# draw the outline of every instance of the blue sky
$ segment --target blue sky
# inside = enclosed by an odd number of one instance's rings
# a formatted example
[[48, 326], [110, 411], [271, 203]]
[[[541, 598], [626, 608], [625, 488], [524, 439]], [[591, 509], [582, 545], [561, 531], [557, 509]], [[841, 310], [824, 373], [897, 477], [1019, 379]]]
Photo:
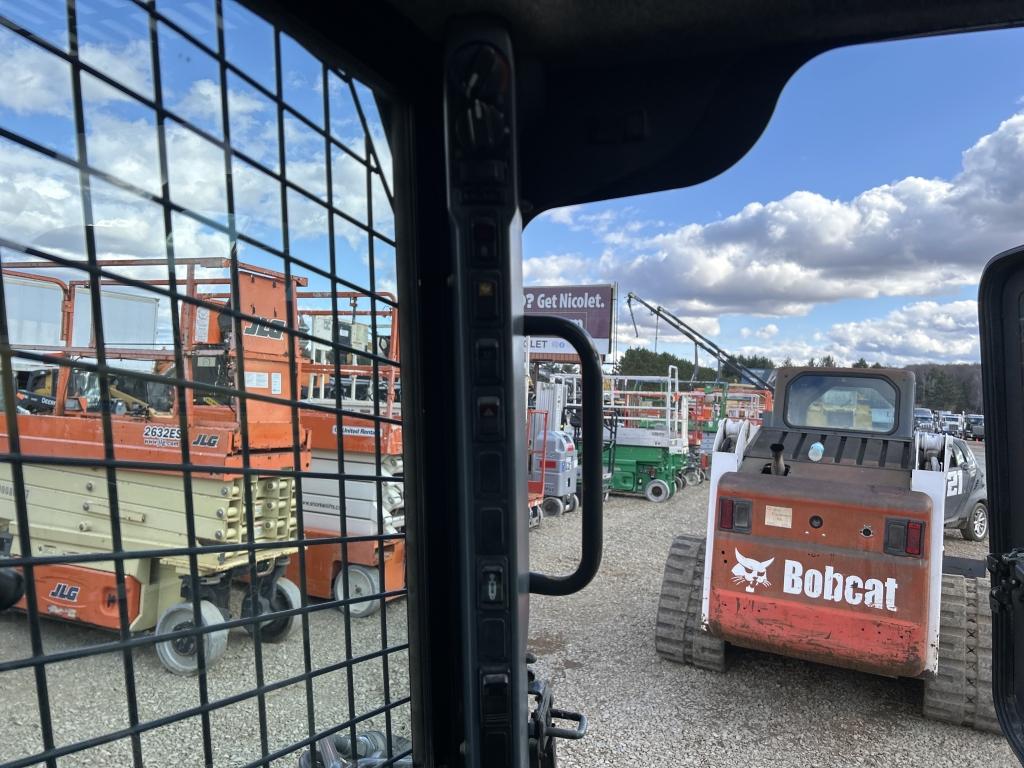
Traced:
[[[1008, 30], [852, 47], [822, 55], [802, 68], [786, 87], [767, 130], [746, 157], [719, 177], [692, 188], [594, 204], [543, 216], [527, 227], [523, 243], [529, 281], [544, 282], [552, 275], [564, 275], [566, 282], [596, 281], [623, 274], [620, 265], [660, 249], [652, 239], [692, 224], [712, 225], [743, 210], [750, 203], [771, 204], [801, 190], [828, 200], [850, 203], [864, 192], [911, 177], [951, 182], [964, 172], [963, 153], [1024, 108], [1024, 73], [1018, 54], [1024, 47], [1024, 30]], [[927, 275], [916, 288], [906, 274], [894, 276], [900, 287], [874, 296], [862, 286], [809, 301], [799, 312], [778, 312], [778, 307], [759, 305], [757, 313], [745, 312], [742, 295], [732, 302], [723, 291], [697, 312], [692, 305], [706, 286], [679, 278], [671, 291], [662, 285], [675, 274], [700, 265], [702, 254], [690, 253], [677, 262], [671, 249], [662, 264], [619, 279], [621, 295], [631, 290], [691, 317], [729, 350], [767, 351], [777, 358], [818, 349], [841, 357], [858, 354], [896, 364], [925, 359], [977, 359], [977, 344], [968, 344], [970, 307], [958, 302], [974, 301], [979, 267], [999, 250], [1024, 242], [1024, 205], [1015, 188], [1000, 190], [1020, 225], [1003, 221], [972, 238], [958, 224], [957, 267], [949, 270], [949, 254], [923, 254], [926, 244], [904, 220], [892, 229], [890, 253], [879, 252], [878, 243], [865, 244], [868, 260], [877, 260], [877, 282], [886, 284], [890, 266], [901, 259], [899, 248], [914, 248], [913, 262]], [[807, 262], [800, 246], [815, 247], [814, 239], [783, 243], [781, 257], [798, 266]], [[1021, 151], [1000, 161], [1024, 160], [1023, 132], [1013, 125], [997, 136], [1012, 147], [1016, 140]], [[733, 234], [725, 238], [732, 247], [743, 247], [751, 258], [757, 258], [758, 237]], [[874, 326], [845, 328], [838, 343], [829, 332], [835, 325], [873, 321]], [[949, 332], [949, 320], [956, 326], [957, 344], [928, 327], [935, 324]], [[665, 347], [663, 336], [659, 348], [690, 355], [693, 347], [676, 343]], [[795, 277], [794, 285], [830, 276], [827, 271]], [[737, 282], [757, 281], [738, 267], [728, 279]], [[623, 330], [619, 351], [634, 342], [632, 327]], [[854, 237], [844, 256], [857, 260], [860, 242]], [[706, 270], [715, 271], [714, 248], [707, 248]], [[939, 323], [921, 322], [919, 315], [943, 316]], [[976, 172], [960, 186], [976, 189]], [[787, 214], [798, 217], [807, 211], [790, 205]], [[780, 258], [777, 247], [761, 258]], [[959, 194], [948, 204], [963, 209]], [[931, 336], [931, 344], [920, 342], [919, 332]], [[924, 301], [938, 304], [908, 310]], [[904, 330], [911, 325], [916, 325], [913, 338]], [[642, 334], [649, 347], [654, 334]], [[768, 226], [754, 220], [749, 227]]]
[[[273, 28], [233, 0], [224, 0], [226, 58], [257, 82], [250, 83], [233, 71], [228, 74], [228, 125], [236, 154], [231, 159], [236, 229], [273, 249], [282, 249], [287, 235], [290, 253], [325, 270], [329, 268], [327, 161], [324, 137], [298, 116], [330, 131], [334, 238], [338, 275], [365, 289], [395, 290], [394, 250], [383, 238], [373, 236], [375, 273], [371, 280], [368, 233], [354, 223], [369, 223], [365, 136], [349, 85], [333, 71], [328, 76], [330, 120], [325, 124], [322, 64], [287, 35], [281, 35], [281, 76], [284, 101], [295, 111], [285, 112], [283, 138], [287, 177], [309, 193], [286, 190], [287, 228], [283, 219], [281, 183], [270, 174], [280, 173], [277, 107], [270, 96], [276, 88]], [[79, 50], [81, 61], [130, 89], [125, 94], [87, 72], [82, 75], [86, 147], [90, 165], [152, 194], [161, 193], [155, 111], [145, 102], [155, 96], [148, 12], [128, 0], [77, 0]], [[222, 227], [228, 222], [223, 150], [209, 139], [223, 140], [220, 75], [217, 60], [162, 20], [156, 23], [164, 104], [172, 112], [165, 132], [171, 201]], [[0, 226], [6, 238], [69, 258], [84, 257], [84, 222], [76, 169], [3, 137], [0, 141]], [[73, 158], [77, 156], [70, 65], [51, 51], [0, 24], [0, 66], [12, 87], [0, 88], [0, 127]], [[164, 258], [166, 251], [161, 206], [96, 178], [91, 181], [95, 234], [99, 258]], [[67, 19], [64, 6], [24, 0], [0, 0], [0, 15], [63, 51], [68, 49]], [[172, 214], [176, 257], [229, 257], [228, 235], [191, 216]], [[203, 45], [217, 49], [214, 0], [160, 0], [156, 8]], [[360, 83], [355, 86], [385, 177], [390, 178], [391, 162], [372, 95]], [[393, 216], [378, 173], [372, 174], [373, 228], [385, 238], [393, 238]], [[239, 245], [240, 260], [283, 272], [282, 258], [250, 243]], [[127, 267], [120, 273], [147, 280], [166, 275], [165, 267]], [[292, 273], [310, 280], [309, 290], [328, 290], [329, 282], [297, 265]], [[161, 332], [171, 331], [166, 304]], [[15, 252], [3, 251], [4, 259], [19, 258]], [[51, 271], [67, 279], [78, 276]]]

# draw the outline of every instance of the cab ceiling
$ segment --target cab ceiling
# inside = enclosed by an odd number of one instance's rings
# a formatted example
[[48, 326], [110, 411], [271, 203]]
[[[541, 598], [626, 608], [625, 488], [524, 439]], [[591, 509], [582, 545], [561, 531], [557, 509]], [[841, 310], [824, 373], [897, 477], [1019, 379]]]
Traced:
[[1024, 25], [1024, 3], [1019, 0], [720, 0], [384, 0], [334, 3], [294, 0], [287, 3], [259, 0], [254, 4], [270, 16], [287, 17], [308, 31], [310, 41], [337, 42], [402, 92], [412, 95], [438, 91], [445, 29], [459, 17], [487, 16], [507, 26], [517, 55], [522, 205], [526, 219], [552, 207], [694, 185], [717, 175], [742, 158], [764, 130], [785, 83], [800, 66], [819, 53], [844, 45], [907, 37]]

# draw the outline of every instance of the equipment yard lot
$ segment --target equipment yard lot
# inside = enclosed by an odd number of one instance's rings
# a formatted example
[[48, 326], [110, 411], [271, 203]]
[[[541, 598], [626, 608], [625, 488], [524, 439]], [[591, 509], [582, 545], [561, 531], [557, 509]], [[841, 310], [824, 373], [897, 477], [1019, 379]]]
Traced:
[[[922, 719], [920, 682], [886, 679], [749, 651], [731, 650], [727, 674], [720, 675], [670, 663], [654, 654], [654, 620], [666, 553], [674, 534], [703, 534], [708, 486], [705, 482], [661, 504], [615, 496], [606, 504], [604, 561], [598, 578], [581, 593], [565, 598], [531, 597], [530, 648], [539, 657], [538, 672], [555, 680], [556, 705], [585, 712], [591, 727], [585, 740], [558, 744], [563, 766], [632, 765], [655, 766], [794, 766], [1013, 766], [1012, 754], [1001, 737]], [[59, 744], [128, 726], [120, 655], [108, 655], [50, 665], [48, 679]], [[140, 714], [145, 721], [199, 704], [197, 680], [169, 675], [149, 647], [135, 651]], [[32, 671], [24, 670], [6, 678], [0, 716], [6, 725], [0, 763], [38, 750], [39, 729]], [[212, 713], [216, 765], [240, 765], [259, 756], [257, 703], [253, 700]], [[578, 552], [580, 515], [547, 518], [530, 536], [532, 567], [550, 573], [571, 570]], [[201, 764], [201, 727], [196, 717], [186, 724], [163, 727], [142, 736], [146, 764], [172, 764], [180, 768]], [[307, 736], [304, 686], [298, 683], [266, 694], [270, 750]], [[253, 643], [237, 628], [224, 656], [210, 674], [210, 699], [220, 699], [254, 687]], [[314, 669], [345, 658], [344, 621], [333, 608], [309, 616]], [[317, 728], [331, 727], [348, 717], [346, 674], [338, 670], [316, 680]], [[263, 646], [267, 683], [303, 672], [302, 637], [297, 633], [285, 644]], [[50, 652], [112, 640], [112, 635], [49, 621], [43, 622], [44, 642]], [[381, 661], [357, 664], [354, 683], [357, 712], [367, 712], [384, 700]], [[0, 615], [0, 663], [30, 655], [26, 618], [10, 612]], [[131, 764], [127, 740], [82, 753], [74, 764], [109, 767]], [[381, 617], [352, 621], [353, 656], [380, 648]], [[401, 650], [389, 656], [392, 701], [408, 695], [406, 653]], [[388, 646], [405, 643], [404, 604], [398, 601], [387, 608]], [[984, 558], [988, 543], [965, 543], [958, 533], [946, 533], [947, 552], [960, 556]], [[395, 733], [408, 736], [408, 707], [402, 707], [392, 719]], [[362, 727], [384, 728], [383, 716]], [[274, 765], [297, 765], [293, 756]], [[980, 462], [985, 454], [974, 444]]]
[[[823, 766], [1014, 766], [1016, 762], [1002, 737], [925, 720], [921, 714], [921, 683], [913, 680], [892, 680], [745, 650], [730, 650], [725, 676], [667, 662], [655, 655], [654, 623], [665, 560], [671, 540], [678, 532], [703, 536], [707, 510], [707, 483], [685, 490], [664, 504], [614, 497], [606, 507], [604, 560], [598, 578], [580, 593], [566, 598], [531, 597], [530, 647], [540, 658], [541, 677], [550, 675], [555, 685], [556, 705], [585, 712], [590, 720], [590, 733], [583, 741], [559, 743], [561, 766], [625, 765], [768, 768]], [[548, 519], [531, 536], [531, 566], [549, 573], [571, 567], [573, 546], [579, 539], [579, 517]], [[963, 557], [984, 558], [988, 544], [962, 541], [959, 532], [945, 534], [947, 553]], [[972, 446], [982, 463], [985, 456], [975, 442]]]

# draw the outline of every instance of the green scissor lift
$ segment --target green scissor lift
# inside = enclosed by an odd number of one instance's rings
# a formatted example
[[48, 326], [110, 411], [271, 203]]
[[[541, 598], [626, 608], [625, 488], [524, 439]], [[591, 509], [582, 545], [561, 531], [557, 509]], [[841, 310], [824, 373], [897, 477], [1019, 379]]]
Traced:
[[[677, 367], [669, 366], [666, 376], [637, 376], [615, 375], [605, 377], [605, 412], [611, 414], [615, 424], [614, 440], [607, 441], [604, 459], [611, 468], [611, 492], [618, 494], [637, 494], [656, 502], [668, 500], [685, 485], [684, 476], [691, 466], [687, 426], [688, 411], [686, 401], [681, 391]], [[571, 406], [579, 403], [579, 378], [571, 375], [557, 377], [566, 383], [566, 402]]]

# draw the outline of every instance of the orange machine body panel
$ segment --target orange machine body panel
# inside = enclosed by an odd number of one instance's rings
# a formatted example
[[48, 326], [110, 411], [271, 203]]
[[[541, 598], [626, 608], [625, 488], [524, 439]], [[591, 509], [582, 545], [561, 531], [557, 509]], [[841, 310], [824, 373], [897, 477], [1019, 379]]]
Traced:
[[[378, 551], [383, 551], [384, 565], [384, 578], [383, 591], [396, 591], [405, 588], [405, 542], [401, 540], [387, 540], [382, 542], [372, 541], [351, 542], [346, 545], [347, 563], [375, 567], [379, 566]], [[333, 583], [342, 566], [340, 543], [308, 544], [305, 551], [307, 591], [310, 596], [326, 599], [333, 598]], [[291, 557], [285, 575], [296, 584], [300, 584], [299, 558], [295, 555]], [[306, 538], [338, 536], [337, 532], [307, 528]]]
[[311, 448], [318, 450], [336, 451], [343, 445], [345, 453], [361, 453], [374, 456], [379, 442], [381, 456], [401, 455], [403, 448], [401, 425], [365, 419], [347, 415], [342, 417], [342, 441], [338, 437], [338, 424], [336, 414], [324, 411], [304, 409], [300, 410], [300, 424], [311, 432]]
[[[38, 611], [42, 614], [116, 630], [120, 627], [115, 573], [72, 565], [47, 565], [34, 568], [34, 579]], [[130, 576], [125, 576], [125, 588], [129, 624], [139, 615], [142, 588], [138, 580]], [[27, 599], [23, 597], [15, 606], [27, 611]]]
[[[337, 415], [328, 412], [303, 409], [300, 417], [302, 426], [309, 430], [312, 450], [335, 452], [343, 444], [345, 453], [360, 453], [375, 457], [378, 441], [382, 456], [402, 454], [402, 430], [400, 425], [381, 423], [346, 415], [342, 417], [343, 443], [337, 437]], [[378, 549], [384, 552], [384, 591], [393, 591], [405, 588], [405, 542], [401, 540], [387, 540], [382, 542], [372, 541], [351, 542], [346, 545], [346, 557], [349, 564], [378, 567]], [[340, 543], [307, 545], [305, 556], [308, 595], [325, 599], [333, 598], [333, 583], [342, 566]], [[341, 531], [306, 527], [306, 538], [337, 537]], [[299, 584], [299, 567], [297, 555], [289, 563], [287, 574], [295, 583]], [[366, 521], [359, 521], [355, 525], [364, 526]]]
[[[21, 452], [27, 456], [55, 456], [102, 461], [105, 455], [100, 413], [86, 415], [64, 416], [27, 414], [18, 416]], [[181, 434], [176, 417], [148, 419], [111, 415], [115, 459], [119, 460], [157, 462], [178, 466], [181, 462]], [[205, 419], [188, 427], [192, 463], [214, 467], [223, 467], [226, 474], [242, 465], [241, 434], [237, 424]], [[280, 469], [294, 465], [291, 425], [287, 423], [268, 423], [250, 428], [250, 466], [259, 469]], [[300, 470], [308, 470], [310, 458], [308, 430], [300, 430]], [[9, 450], [6, 417], [0, 414], [0, 450]], [[221, 410], [204, 405], [198, 411]]]
[[[918, 676], [926, 669], [929, 592], [928, 559], [942, 555], [929, 551], [928, 527], [933, 504], [926, 494], [905, 488], [731, 471], [719, 480], [713, 523], [714, 534], [707, 553], [711, 562], [705, 619], [711, 632], [734, 644], [817, 662], [889, 676]], [[886, 553], [886, 523], [894, 520], [920, 524], [920, 556]], [[719, 512], [722, 499], [751, 503], [750, 532], [721, 529]]]

